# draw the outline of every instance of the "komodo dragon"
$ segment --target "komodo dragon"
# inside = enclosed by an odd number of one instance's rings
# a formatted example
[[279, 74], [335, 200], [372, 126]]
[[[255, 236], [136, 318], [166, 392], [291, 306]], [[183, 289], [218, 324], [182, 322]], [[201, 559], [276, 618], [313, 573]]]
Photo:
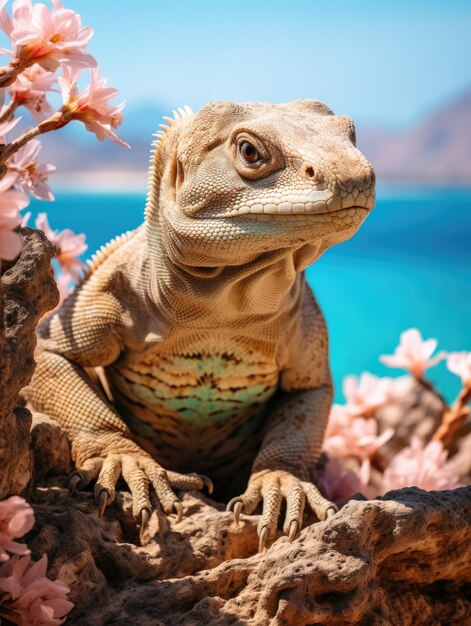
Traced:
[[[184, 510], [173, 490], [200, 489], [209, 482], [203, 474], [232, 485], [253, 462], [247, 490], [229, 502], [238, 520], [241, 513], [252, 514], [261, 500], [264, 508], [258, 528], [261, 549], [274, 537], [283, 499], [287, 504], [283, 530], [292, 540], [301, 530], [306, 500], [320, 520], [337, 510], [310, 481], [310, 472], [319, 458], [332, 396], [325, 320], [305, 279], [304, 270], [330, 247], [354, 235], [374, 205], [374, 171], [355, 146], [355, 127], [348, 117], [334, 115], [328, 107], [315, 100], [301, 100], [286, 104], [212, 102], [194, 114], [186, 106], [169, 119], [154, 141], [144, 225], [110, 242], [95, 255], [88, 274], [59, 310], [40, 325], [36, 372], [25, 394], [32, 407], [57, 419], [68, 434], [76, 469], [70, 481], [73, 489], [94, 481], [100, 515], [114, 498], [116, 482], [122, 475], [132, 494], [134, 515], [145, 525], [152, 510], [149, 487], [153, 488], [163, 510], [180, 518]], [[87, 373], [87, 368], [103, 367], [113, 398], [109, 400]]]

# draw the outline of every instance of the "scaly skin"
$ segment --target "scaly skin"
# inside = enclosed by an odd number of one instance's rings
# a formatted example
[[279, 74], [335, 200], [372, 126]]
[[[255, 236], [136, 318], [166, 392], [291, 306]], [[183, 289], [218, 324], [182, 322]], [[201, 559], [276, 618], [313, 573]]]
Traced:
[[[282, 105], [213, 103], [196, 114], [180, 110], [154, 143], [145, 225], [100, 252], [89, 274], [58, 312], [40, 326], [36, 373], [25, 395], [35, 409], [52, 415], [68, 432], [77, 469], [72, 478], [73, 489], [94, 481], [100, 512], [114, 499], [116, 482], [123, 475], [133, 495], [134, 514], [145, 523], [152, 509], [148, 488], [153, 487], [165, 513], [184, 511], [172, 489], [202, 488], [207, 481], [201, 475], [184, 473], [199, 471], [228, 484], [254, 462], [246, 492], [230, 501], [236, 515], [250, 514], [264, 501], [259, 530], [261, 550], [275, 534], [283, 498], [287, 501], [283, 530], [292, 540], [301, 529], [306, 501], [321, 520], [336, 509], [310, 481], [310, 471], [319, 457], [332, 396], [326, 325], [305, 279], [303, 270], [331, 246], [353, 235], [374, 205], [374, 175], [371, 166], [354, 146], [354, 124], [317, 101], [304, 100]], [[109, 400], [87, 371], [103, 366], [111, 394]]]

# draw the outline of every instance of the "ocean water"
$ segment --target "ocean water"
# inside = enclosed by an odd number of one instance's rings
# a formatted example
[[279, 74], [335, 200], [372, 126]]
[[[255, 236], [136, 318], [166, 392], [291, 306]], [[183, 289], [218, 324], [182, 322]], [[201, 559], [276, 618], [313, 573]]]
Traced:
[[[402, 331], [413, 326], [418, 327], [426, 338], [435, 337], [439, 342], [439, 350], [471, 350], [471, 189], [379, 187], [377, 206], [354, 238], [331, 249], [313, 266], [307, 269], [307, 277], [319, 300], [329, 326], [331, 363], [336, 389], [336, 400], [341, 401], [341, 383], [344, 376], [369, 371], [378, 375], [400, 375], [400, 371], [388, 369], [379, 363], [377, 355], [392, 353]], [[115, 235], [137, 226], [141, 222], [145, 198], [142, 194], [84, 193], [78, 190], [58, 192], [54, 203], [35, 201], [30, 205], [34, 215], [39, 211], [47, 211], [52, 228], [70, 228], [76, 232], [86, 232], [90, 254]], [[442, 364], [429, 371], [430, 377], [450, 401], [459, 389], [458, 380]]]

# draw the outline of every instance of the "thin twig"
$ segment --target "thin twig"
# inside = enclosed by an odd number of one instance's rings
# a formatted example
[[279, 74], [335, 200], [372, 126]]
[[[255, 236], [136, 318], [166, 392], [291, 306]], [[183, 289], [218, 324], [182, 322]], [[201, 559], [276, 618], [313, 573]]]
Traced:
[[414, 377], [417, 383], [425, 390], [433, 394], [436, 398], [440, 400], [445, 410], [447, 410], [450, 408], [444, 397], [440, 393], [434, 386], [431, 382], [422, 377]]
[[72, 119], [61, 109], [46, 120], [42, 122], [37, 126], [29, 130], [19, 137], [10, 143], [0, 147], [0, 166], [4, 164], [9, 158], [28, 142], [40, 135], [55, 130], [57, 130], [68, 124]]
[[10, 143], [3, 146], [0, 150], [0, 165], [3, 164], [15, 153], [28, 142], [36, 137], [42, 133], [37, 125]]
[[11, 99], [8, 105], [0, 117], [0, 124], [3, 123], [11, 121], [13, 119], [15, 112], [19, 105], [18, 101], [14, 98], [11, 98]]
[[18, 75], [23, 72], [26, 68], [20, 65], [12, 65], [10, 62], [10, 65], [5, 67], [0, 67], [0, 88], [5, 88], [9, 86], [14, 83]]
[[452, 406], [444, 411], [441, 423], [437, 430], [433, 435], [432, 440], [441, 441], [445, 448], [449, 445], [455, 432], [463, 425], [471, 412], [470, 408], [466, 405], [471, 401], [471, 383], [464, 385]]

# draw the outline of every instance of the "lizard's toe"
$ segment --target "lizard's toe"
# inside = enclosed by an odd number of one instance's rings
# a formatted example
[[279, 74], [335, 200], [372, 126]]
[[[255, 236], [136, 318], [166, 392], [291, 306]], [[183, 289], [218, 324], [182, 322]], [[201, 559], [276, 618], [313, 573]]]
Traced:
[[172, 489], [189, 490], [207, 488], [211, 494], [213, 486], [211, 481], [208, 477], [197, 474], [182, 474], [166, 470], [134, 443], [126, 440], [122, 442], [121, 449], [111, 451], [103, 450], [102, 456], [93, 457], [83, 461], [71, 475], [69, 479], [69, 489], [72, 494], [79, 488], [86, 487], [92, 480], [96, 481], [94, 489], [97, 503], [99, 517], [103, 516], [107, 506], [112, 503], [115, 498], [117, 481], [122, 477], [127, 484], [132, 496], [132, 510], [134, 518], [140, 523], [142, 531], [147, 525], [153, 508], [150, 498], [150, 487], [155, 490], [158, 500], [164, 512], [168, 515], [175, 513], [176, 522], [181, 521], [184, 513], [183, 506]]
[[98, 477], [102, 468], [104, 459], [100, 457], [94, 457], [84, 461], [75, 471], [70, 474], [68, 483], [69, 491], [72, 495], [79, 489], [85, 488], [92, 480], [96, 480]]
[[183, 506], [173, 491], [170, 484], [168, 473], [153, 460], [143, 457], [140, 462], [140, 466], [152, 485], [156, 493], [160, 503], [165, 513], [169, 516], [175, 509], [177, 517], [177, 521], [181, 520], [183, 516]]
[[326, 520], [338, 511], [338, 507], [332, 502], [328, 500], [322, 495], [317, 487], [313, 483], [302, 481], [301, 483], [309, 505], [313, 511], [320, 520]]
[[299, 480], [291, 476], [282, 478], [282, 491], [283, 495], [286, 499], [286, 513], [282, 531], [288, 536], [290, 541], [294, 541], [303, 525], [303, 516], [306, 498], [303, 488]]
[[121, 474], [121, 462], [120, 455], [116, 454], [113, 454], [106, 457], [103, 461], [101, 470], [98, 477], [94, 488], [95, 494], [95, 498], [97, 502], [99, 510], [99, 517], [103, 516], [106, 506], [110, 504], [114, 501], [116, 490], [116, 484]]
[[206, 487], [210, 495], [213, 491], [213, 482], [206, 476], [194, 473], [188, 474], [181, 474], [177, 472], [167, 471], [167, 478], [171, 487], [178, 490], [201, 490]]
[[266, 479], [263, 483], [262, 489], [263, 505], [263, 509], [262, 516], [258, 525], [258, 533], [260, 542], [259, 551], [263, 551], [267, 540], [272, 541], [276, 534], [277, 527], [282, 501], [282, 494], [279, 481], [277, 476], [273, 474]]
[[330, 517], [338, 510], [335, 504], [324, 498], [315, 485], [307, 481], [302, 480], [289, 471], [281, 470], [260, 470], [252, 475], [245, 493], [230, 500], [227, 506], [227, 510], [233, 510], [236, 521], [238, 523], [241, 512], [250, 515], [255, 509], [260, 501], [263, 500], [263, 511], [258, 526], [259, 550], [263, 551], [269, 542], [275, 539], [282, 502], [286, 500], [286, 513], [283, 525], [283, 531], [290, 541], [294, 541], [302, 528], [304, 511], [307, 502], [319, 519], [324, 520]]

